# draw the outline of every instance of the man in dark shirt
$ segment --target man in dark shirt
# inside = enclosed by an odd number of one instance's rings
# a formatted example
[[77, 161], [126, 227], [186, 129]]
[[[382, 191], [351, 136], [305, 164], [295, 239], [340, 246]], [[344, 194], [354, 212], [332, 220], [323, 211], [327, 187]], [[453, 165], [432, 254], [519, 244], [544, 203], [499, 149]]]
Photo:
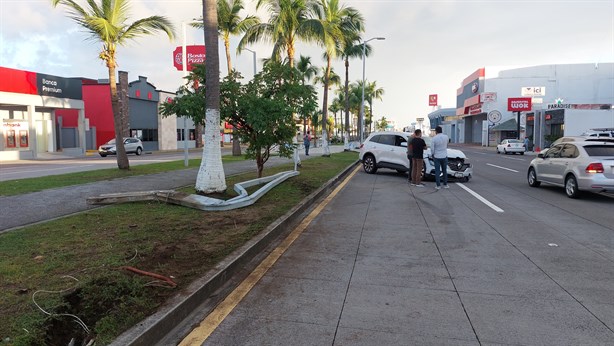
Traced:
[[423, 167], [423, 154], [426, 147], [425, 141], [421, 138], [422, 134], [420, 128], [414, 131], [414, 136], [410, 143], [411, 143], [413, 156], [412, 157], [412, 162], [411, 183], [409, 184], [419, 187], [425, 187], [421, 182], [421, 175]]

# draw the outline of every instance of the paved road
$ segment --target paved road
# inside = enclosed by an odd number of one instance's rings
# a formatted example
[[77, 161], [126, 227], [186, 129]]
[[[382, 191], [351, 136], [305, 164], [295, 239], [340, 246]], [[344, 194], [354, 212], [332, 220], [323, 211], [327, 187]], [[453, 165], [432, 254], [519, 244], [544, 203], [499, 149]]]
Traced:
[[[568, 199], [560, 188], [529, 188], [524, 174], [530, 157], [497, 155], [490, 149], [464, 147], [465, 151], [475, 166], [475, 177], [468, 184], [453, 184], [449, 190], [435, 191], [431, 182], [424, 188], [408, 187], [405, 176], [384, 169], [372, 176], [358, 170], [338, 193], [313, 214], [313, 219], [247, 293], [244, 299], [232, 299], [228, 314], [210, 329], [210, 336], [190, 344], [224, 345], [613, 345], [614, 335], [614, 222], [611, 196], [592, 195], [580, 200]], [[107, 192], [106, 187], [113, 185], [118, 189], [134, 189], [128, 179], [77, 188], [52, 190], [52, 195], [27, 194], [9, 202], [33, 207], [11, 212], [43, 214], [61, 204], [81, 211], [86, 195]], [[163, 176], [142, 181], [159, 189], [161, 180], [175, 186], [193, 184], [195, 169], [173, 173], [173, 179]], [[0, 199], [0, 219], [3, 225], [14, 216], [7, 212], [7, 199]], [[168, 336], [161, 344], [177, 344], [186, 334]], [[190, 327], [197, 326], [200, 320], [187, 320], [183, 324]]]
[[[48, 220], [99, 207], [85, 203], [87, 198], [102, 194], [124, 192], [174, 189], [195, 184], [198, 168], [193, 168], [163, 173], [125, 178], [47, 190], [15, 196], [0, 196], [0, 232], [17, 227]], [[256, 170], [255, 160], [246, 160], [224, 164], [225, 175], [231, 175]], [[271, 157], [264, 168], [285, 163], [292, 162], [292, 160], [278, 157]], [[38, 174], [45, 171], [46, 165], [53, 164], [53, 160], [42, 160], [38, 162], [29, 162], [28, 165], [37, 165]], [[79, 160], [61, 158], [61, 166], [75, 165]], [[310, 151], [312, 158], [321, 154], [321, 148], [315, 148]], [[330, 146], [331, 153], [343, 151], [343, 146]], [[55, 174], [59, 171], [46, 171], [48, 175]], [[301, 155], [302, 160], [310, 158]], [[88, 171], [96, 168], [88, 167]]]
[[[425, 188], [409, 187], [404, 176], [382, 170], [379, 174], [369, 175], [359, 170], [254, 286], [242, 300], [235, 299], [229, 313], [219, 325], [197, 332], [192, 345], [565, 345], [612, 345], [614, 341], [614, 223], [610, 197], [597, 195], [581, 200], [569, 200], [561, 189], [528, 187], [524, 178], [528, 157], [498, 156], [491, 151], [478, 148], [463, 148], [476, 165], [474, 180], [466, 184], [453, 184], [449, 190], [435, 191], [431, 182]], [[486, 200], [503, 211], [498, 211], [486, 204]], [[177, 343], [172, 337], [161, 343]], [[187, 321], [187, 325], [196, 325], [201, 321]], [[485, 199], [477, 199], [466, 188]], [[491, 164], [517, 171], [504, 170]], [[207, 339], [199, 338], [212, 332]]]

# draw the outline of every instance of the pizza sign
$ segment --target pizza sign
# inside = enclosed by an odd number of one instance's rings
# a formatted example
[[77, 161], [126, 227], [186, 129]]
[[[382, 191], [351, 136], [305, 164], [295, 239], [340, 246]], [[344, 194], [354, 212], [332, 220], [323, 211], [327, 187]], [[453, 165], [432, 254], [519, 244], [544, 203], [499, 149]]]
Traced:
[[[186, 57], [187, 64], [186, 71], [192, 71], [194, 64], [204, 64], [206, 57], [206, 50], [204, 45], [191, 45], [186, 47]], [[182, 46], [176, 48], [173, 52], [173, 63], [177, 70], [183, 70], [183, 61]]]

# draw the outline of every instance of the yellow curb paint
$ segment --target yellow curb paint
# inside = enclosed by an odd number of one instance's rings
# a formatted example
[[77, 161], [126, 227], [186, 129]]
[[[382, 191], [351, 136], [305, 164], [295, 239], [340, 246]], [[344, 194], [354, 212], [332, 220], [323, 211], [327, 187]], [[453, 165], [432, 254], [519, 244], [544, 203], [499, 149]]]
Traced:
[[361, 168], [358, 166], [354, 171], [301, 222], [280, 245], [273, 250], [248, 276], [232, 293], [227, 296], [225, 300], [218, 305], [208, 316], [179, 343], [179, 346], [200, 345], [210, 336], [221, 323], [236, 307], [266, 273], [276, 262], [302, 233], [316, 216], [320, 213], [357, 172]]

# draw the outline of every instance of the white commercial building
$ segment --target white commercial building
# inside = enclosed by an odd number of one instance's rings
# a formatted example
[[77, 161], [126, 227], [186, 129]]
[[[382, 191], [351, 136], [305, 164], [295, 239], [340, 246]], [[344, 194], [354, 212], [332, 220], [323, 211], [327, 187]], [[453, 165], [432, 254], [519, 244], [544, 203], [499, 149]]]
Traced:
[[[457, 92], [456, 115], [444, 117], [441, 124], [445, 132], [460, 142], [493, 145], [504, 138], [529, 137], [536, 146], [542, 147], [556, 137], [566, 135], [579, 135], [590, 128], [614, 128], [614, 111], [611, 106], [614, 102], [614, 63], [564, 64], [512, 68], [506, 67], [488, 67], [480, 68], [463, 80]], [[520, 112], [520, 124], [518, 124], [518, 113], [510, 110], [508, 106], [509, 99], [527, 97], [532, 99], [532, 110]]]

